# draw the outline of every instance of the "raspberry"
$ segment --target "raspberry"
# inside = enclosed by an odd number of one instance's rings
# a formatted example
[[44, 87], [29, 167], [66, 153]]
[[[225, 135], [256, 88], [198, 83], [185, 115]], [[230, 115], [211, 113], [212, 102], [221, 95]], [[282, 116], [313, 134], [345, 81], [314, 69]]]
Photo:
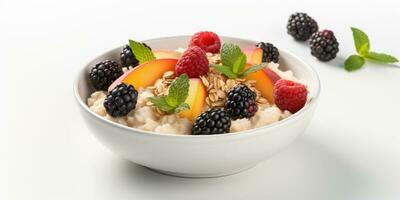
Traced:
[[205, 51], [203, 51], [200, 47], [194, 46], [192, 47], [191, 47], [186, 50], [178, 61], [176, 65], [176, 73], [178, 76], [182, 74], [186, 74], [191, 78], [198, 78], [203, 75], [207, 74], [209, 70], [209, 65], [207, 57]]
[[307, 98], [307, 90], [305, 86], [299, 83], [296, 83], [292, 81], [281, 79], [275, 83], [274, 88], [274, 94], [275, 104], [282, 110], [287, 110], [291, 112], [292, 113], [294, 113], [298, 111], [302, 108], [303, 108], [306, 102]]
[[208, 31], [201, 31], [203, 32], [198, 32], [193, 35], [189, 44], [189, 47], [197, 46], [204, 50], [205, 51], [211, 53], [220, 53], [221, 43], [219, 36], [216, 34], [212, 32]]

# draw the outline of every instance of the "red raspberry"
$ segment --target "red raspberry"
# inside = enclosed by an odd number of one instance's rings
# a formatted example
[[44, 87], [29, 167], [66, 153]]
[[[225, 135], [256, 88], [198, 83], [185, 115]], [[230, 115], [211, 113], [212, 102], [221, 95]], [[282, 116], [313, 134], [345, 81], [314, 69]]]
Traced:
[[175, 68], [176, 69], [176, 73], [178, 76], [182, 74], [186, 74], [191, 78], [198, 78], [203, 75], [207, 74], [209, 70], [209, 65], [207, 57], [205, 51], [203, 51], [200, 47], [194, 46], [192, 47], [191, 47], [186, 50], [178, 61]]
[[274, 96], [275, 104], [282, 110], [287, 110], [291, 112], [292, 113], [294, 113], [298, 111], [302, 108], [303, 108], [306, 102], [307, 98], [307, 90], [305, 86], [299, 83], [296, 83], [292, 81], [281, 79], [275, 83], [274, 88]]
[[189, 47], [196, 46], [200, 47], [202, 49], [207, 52], [214, 53], [220, 53], [221, 43], [219, 36], [216, 34], [212, 32], [208, 31], [201, 31], [203, 32], [198, 32], [193, 35], [189, 44]]

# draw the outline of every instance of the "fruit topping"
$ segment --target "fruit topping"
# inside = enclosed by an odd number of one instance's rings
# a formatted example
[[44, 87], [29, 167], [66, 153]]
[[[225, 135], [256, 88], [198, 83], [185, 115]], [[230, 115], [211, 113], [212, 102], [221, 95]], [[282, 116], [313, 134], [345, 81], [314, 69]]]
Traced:
[[131, 49], [128, 45], [125, 45], [122, 50], [120, 54], [120, 57], [121, 65], [127, 67], [131, 68], [136, 67], [139, 63], [139, 62], [136, 58]]
[[191, 78], [199, 78], [199, 77], [207, 74], [209, 70], [209, 65], [207, 57], [205, 52], [201, 48], [196, 46], [192, 46], [186, 50], [178, 61], [176, 65], [176, 73], [178, 76], [182, 74], [186, 74]]
[[89, 74], [89, 78], [92, 84], [96, 90], [107, 90], [108, 87], [119, 77], [123, 74], [123, 73], [122, 69], [119, 64], [113, 61], [109, 60], [105, 60], [96, 64], [91, 70]]
[[224, 43], [221, 49], [221, 64], [212, 64], [210, 65], [218, 71], [226, 76], [231, 79], [238, 78], [242, 78], [250, 74], [258, 71], [264, 68], [265, 67], [265, 63], [257, 64], [255, 64], [247, 68], [245, 68], [247, 61], [247, 59], [246, 54], [243, 53], [239, 46], [231, 43]]
[[311, 54], [317, 58], [321, 61], [328, 61], [334, 59], [339, 50], [339, 44], [333, 32], [329, 30], [324, 30], [313, 34], [310, 42]]
[[213, 108], [208, 110], [204, 112], [198, 117], [197, 118], [192, 128], [191, 134], [194, 135], [205, 135], [218, 134], [229, 133], [231, 122], [230, 118], [226, 112], [222, 109], [217, 109]]
[[[139, 64], [139, 60], [137, 59], [130, 46], [129, 45], [125, 45], [122, 50], [120, 54], [120, 57], [121, 65], [125, 67], [131, 68], [135, 67]], [[141, 43], [142, 45], [150, 50], [152, 49], [147, 45], [148, 44], [143, 43]]]
[[153, 52], [157, 60], [158, 59], [169, 58], [178, 59], [180, 58], [180, 54], [176, 51], [170, 50], [157, 50], [153, 51]]
[[261, 42], [256, 45], [256, 46], [262, 49], [262, 62], [267, 62], [267, 63], [271, 62], [278, 63], [279, 61], [279, 53], [278, 49], [273, 45], [274, 44]]
[[126, 116], [131, 110], [135, 109], [138, 97], [138, 93], [132, 85], [127, 85], [123, 83], [122, 83], [118, 85], [109, 93], [104, 101], [104, 106], [108, 114], [114, 117]]
[[208, 31], [201, 31], [203, 32], [198, 32], [193, 35], [190, 41], [189, 46], [190, 47], [197, 46], [204, 50], [205, 52], [214, 53], [220, 53], [221, 43], [219, 36], [216, 34], [212, 32]]
[[207, 91], [201, 80], [197, 78], [192, 78], [190, 79], [189, 80], [189, 91], [188, 98], [187, 96], [185, 103], [189, 104], [189, 108], [188, 110], [184, 110], [179, 113], [181, 117], [184, 117], [192, 121], [194, 121], [201, 113], [203, 109], [205, 102], [206, 97], [207, 95]]
[[281, 110], [287, 110], [291, 112], [292, 113], [294, 113], [298, 111], [302, 108], [303, 108], [306, 103], [307, 99], [307, 90], [305, 86], [299, 83], [296, 83], [292, 81], [281, 79], [275, 83], [274, 89], [274, 93], [275, 103]]
[[[260, 90], [261, 96], [262, 96], [272, 103], [274, 102], [273, 94], [273, 90], [275, 82], [280, 79], [281, 79], [281, 77], [273, 71], [267, 67], [265, 67], [261, 70], [250, 74], [245, 77], [244, 78], [248, 80], [254, 80], [255, 82], [254, 86], [259, 92]], [[249, 63], [245, 68], [250, 67]]]
[[160, 78], [165, 72], [170, 71], [174, 71], [177, 60], [175, 59], [157, 59], [159, 60], [154, 60], [146, 62], [126, 72], [116, 80], [111, 85], [108, 90], [111, 91], [114, 87], [122, 82], [128, 84], [133, 85], [136, 89], [145, 88], [154, 84], [156, 80]]
[[168, 94], [166, 95], [162, 95], [153, 97], [149, 97], [149, 100], [160, 110], [167, 113], [178, 113], [183, 110], [187, 110], [189, 109], [189, 105], [185, 102], [189, 94], [189, 80], [188, 75], [184, 74], [175, 79], [175, 80], [170, 86], [168, 90]]
[[296, 40], [305, 41], [309, 39], [312, 34], [318, 31], [318, 25], [316, 21], [305, 13], [298, 12], [293, 14], [289, 17], [289, 18], [287, 26], [287, 33], [294, 37]]
[[245, 48], [244, 47], [243, 52], [246, 56], [247, 62], [249, 64], [259, 64], [263, 62], [262, 60], [263, 58], [263, 50], [261, 48], [255, 47], [256, 48], [250, 47], [252, 48]]
[[252, 117], [257, 112], [258, 108], [256, 104], [256, 94], [246, 86], [244, 85], [238, 85], [233, 88], [229, 91], [227, 99], [225, 103], [225, 108], [228, 114], [233, 120]]

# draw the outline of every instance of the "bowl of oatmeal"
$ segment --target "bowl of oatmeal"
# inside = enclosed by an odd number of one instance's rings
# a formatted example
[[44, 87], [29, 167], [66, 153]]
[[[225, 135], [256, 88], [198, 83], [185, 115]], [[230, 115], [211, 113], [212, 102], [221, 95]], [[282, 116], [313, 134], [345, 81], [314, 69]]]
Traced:
[[192, 36], [180, 36], [154, 39], [141, 42], [130, 41], [128, 45], [113, 49], [92, 60], [80, 71], [74, 85], [74, 93], [84, 120], [89, 129], [102, 143], [119, 156], [138, 164], [166, 174], [188, 177], [212, 177], [233, 174], [252, 167], [282, 150], [292, 143], [305, 129], [311, 120], [318, 100], [320, 84], [318, 76], [312, 68], [298, 57], [287, 51], [271, 44], [230, 37], [218, 37], [218, 41], [208, 35], [206, 39]]

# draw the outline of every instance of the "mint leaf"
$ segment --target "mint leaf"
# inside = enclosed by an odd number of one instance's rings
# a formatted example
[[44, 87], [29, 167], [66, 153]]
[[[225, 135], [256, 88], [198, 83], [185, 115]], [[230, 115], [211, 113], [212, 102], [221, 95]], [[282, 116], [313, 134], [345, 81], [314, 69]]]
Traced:
[[383, 53], [369, 52], [365, 57], [371, 60], [372, 60], [384, 63], [395, 63], [399, 61], [398, 59], [393, 56], [386, 54]]
[[209, 66], [216, 68], [215, 69], [225, 75], [229, 78], [236, 78], [243, 74], [243, 70], [247, 62], [247, 58], [245, 54], [242, 51], [239, 46], [231, 43], [225, 43], [222, 45], [221, 52], [221, 61], [222, 65], [217, 65], [213, 64]]
[[154, 97], [150, 97], [148, 98], [156, 107], [162, 111], [169, 113], [177, 113], [183, 110], [185, 110], [190, 109], [189, 105], [185, 102], [188, 96], [189, 92], [189, 79], [187, 75], [183, 74], [177, 78], [170, 86], [168, 91], [168, 95], [163, 95]]
[[365, 63], [365, 59], [362, 57], [357, 55], [353, 55], [346, 59], [345, 64], [345, 69], [348, 71], [354, 71], [360, 69]]
[[170, 85], [167, 97], [167, 100], [168, 104], [174, 107], [178, 106], [179, 105], [185, 101], [188, 95], [189, 91], [189, 79], [187, 75], [185, 74], [183, 74], [180, 76]]
[[136, 58], [139, 62], [140, 64], [148, 61], [155, 60], [156, 58], [152, 51], [141, 43], [131, 40], [129, 40], [129, 46], [134, 54]]
[[239, 56], [235, 61], [232, 67], [232, 71], [237, 74], [238, 73], [242, 72], [245, 65], [246, 65], [247, 59], [246, 55], [242, 54], [240, 55]]
[[353, 31], [353, 36], [356, 49], [356, 50], [360, 55], [364, 55], [368, 53], [370, 49], [370, 44], [368, 36], [362, 31], [359, 29], [352, 27], [351, 26], [352, 33]]
[[170, 112], [174, 110], [174, 107], [170, 106], [166, 100], [166, 95], [161, 95], [163, 96], [150, 97], [148, 98], [150, 102], [152, 102], [156, 107], [162, 111], [166, 112]]
[[240, 56], [243, 54], [239, 46], [236, 45], [231, 43], [224, 43], [221, 48], [221, 60], [222, 64], [226, 66], [233, 67], [235, 62], [239, 56]]
[[259, 64], [256, 64], [252, 66], [246, 70], [241, 74], [241, 77], [245, 77], [250, 74], [258, 71], [262, 69], [267, 66], [267, 63], [263, 63]]
[[232, 71], [230, 67], [222, 65], [212, 64], [211, 67], [214, 67], [216, 70], [225, 75], [229, 78], [234, 79], [232, 78], [236, 78], [239, 76], [233, 72]]

